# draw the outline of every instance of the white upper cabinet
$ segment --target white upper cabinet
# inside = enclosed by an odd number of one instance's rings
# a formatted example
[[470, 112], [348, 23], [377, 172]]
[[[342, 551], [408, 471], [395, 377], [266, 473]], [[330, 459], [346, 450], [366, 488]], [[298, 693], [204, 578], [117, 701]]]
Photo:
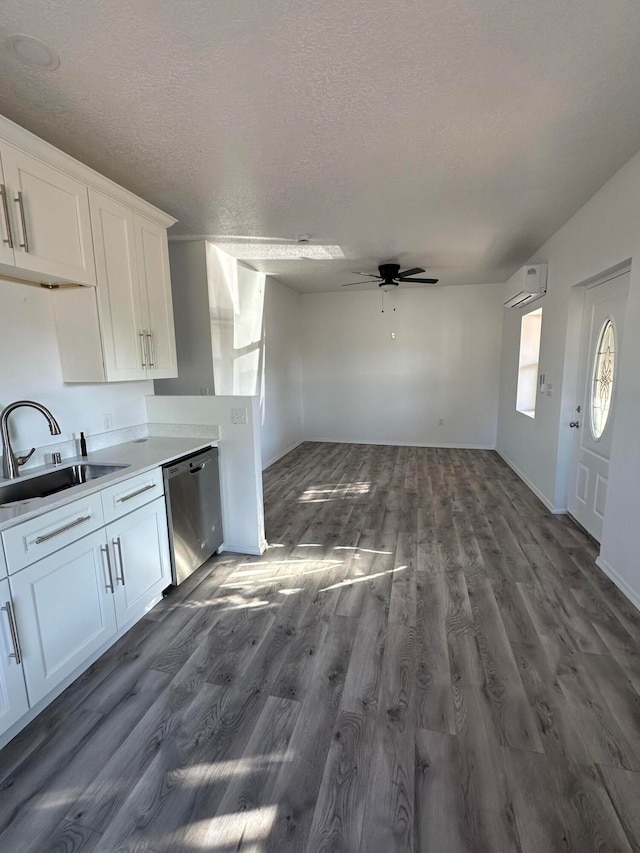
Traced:
[[104, 354], [104, 368], [107, 379], [112, 381], [146, 379], [147, 371], [145, 324], [143, 318], [136, 240], [136, 229], [133, 211], [121, 203], [101, 194], [90, 190], [90, 208], [94, 237], [98, 286], [98, 307]]
[[1, 162], [0, 163], [0, 265], [11, 268], [15, 265], [15, 257], [13, 247], [13, 234], [11, 223], [9, 200], [9, 191], [5, 183]]
[[166, 230], [145, 218], [135, 214], [135, 226], [139, 276], [147, 345], [147, 359], [150, 378], [158, 379], [178, 377], [177, 363], [167, 237]]
[[60, 290], [53, 295], [64, 380], [70, 382], [124, 381], [178, 376], [166, 229], [140, 215], [119, 201], [90, 189], [89, 195], [97, 274], [97, 295], [80, 290]]
[[152, 205], [0, 116], [0, 276], [48, 285], [83, 285], [77, 288], [52, 289], [64, 381], [69, 382], [102, 382], [172, 378], [178, 376], [168, 254], [167, 228], [176, 221]]
[[[13, 248], [13, 266], [38, 276], [42, 281], [61, 281], [94, 286], [96, 280], [89, 210], [87, 186], [51, 165], [11, 145], [0, 142], [0, 152], [5, 188], [3, 212], [4, 240], [8, 238], [10, 229]], [[6, 253], [10, 244], [2, 242]], [[5, 262], [12, 263], [7, 255]]]

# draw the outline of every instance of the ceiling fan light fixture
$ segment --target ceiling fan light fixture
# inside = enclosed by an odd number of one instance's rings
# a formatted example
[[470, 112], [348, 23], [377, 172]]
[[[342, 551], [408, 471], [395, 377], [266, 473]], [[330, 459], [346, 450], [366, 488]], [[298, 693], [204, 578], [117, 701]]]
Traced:
[[389, 292], [393, 291], [398, 288], [398, 283], [394, 282], [384, 282], [379, 285], [380, 289], [384, 292]]

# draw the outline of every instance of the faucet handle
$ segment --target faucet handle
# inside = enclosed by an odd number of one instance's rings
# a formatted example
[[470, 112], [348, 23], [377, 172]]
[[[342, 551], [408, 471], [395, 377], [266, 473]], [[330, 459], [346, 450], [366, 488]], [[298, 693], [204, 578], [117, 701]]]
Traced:
[[16, 456], [16, 462], [20, 465], [24, 465], [31, 457], [35, 451], [36, 447], [33, 447], [27, 455], [21, 456]]

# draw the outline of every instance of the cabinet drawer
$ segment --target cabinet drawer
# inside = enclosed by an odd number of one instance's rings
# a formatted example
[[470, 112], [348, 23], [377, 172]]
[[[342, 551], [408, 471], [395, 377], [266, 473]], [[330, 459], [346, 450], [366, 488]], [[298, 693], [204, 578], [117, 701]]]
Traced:
[[105, 523], [108, 523], [164, 495], [162, 469], [157, 468], [150, 471], [123, 481], [102, 491], [102, 499]]
[[100, 493], [96, 493], [22, 523], [2, 533], [9, 574], [16, 572], [103, 526], [104, 522]]

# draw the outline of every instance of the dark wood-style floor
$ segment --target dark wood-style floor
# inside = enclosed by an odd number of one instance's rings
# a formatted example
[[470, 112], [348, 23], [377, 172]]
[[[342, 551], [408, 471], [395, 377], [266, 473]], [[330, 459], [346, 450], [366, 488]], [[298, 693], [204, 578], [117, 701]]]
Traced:
[[155, 851], [159, 853], [287, 853], [393, 853], [455, 853], [640, 851], [640, 619], [637, 612], [594, 565], [595, 545], [565, 517], [551, 516], [494, 452], [305, 443], [265, 473], [265, 500], [269, 551], [261, 558], [221, 556], [167, 598], [0, 754], [0, 850], [13, 853], [55, 851]]

